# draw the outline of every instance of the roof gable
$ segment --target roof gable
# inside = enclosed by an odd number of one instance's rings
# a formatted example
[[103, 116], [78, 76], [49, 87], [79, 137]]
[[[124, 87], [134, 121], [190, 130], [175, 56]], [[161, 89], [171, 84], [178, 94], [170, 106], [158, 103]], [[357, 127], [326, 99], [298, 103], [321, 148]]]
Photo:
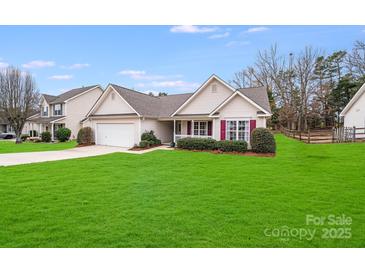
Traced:
[[340, 116], [345, 116], [345, 115], [351, 108], [359, 99], [364, 93], [365, 95], [365, 83], [364, 83], [353, 97], [340, 114]]
[[117, 91], [110, 87], [108, 90], [110, 92], [105, 92], [105, 95], [102, 102], [97, 106], [93, 112], [94, 115], [100, 115], [121, 114], [136, 114], [134, 109], [119, 95]]
[[[222, 102], [233, 93], [235, 89], [227, 83], [217, 76], [213, 74], [213, 75], [206, 80], [193, 94], [193, 95], [186, 100], [171, 116], [173, 116], [179, 113], [184, 111], [184, 109], [188, 112], [186, 109], [189, 104], [194, 104], [193, 101], [200, 97], [200, 103], [196, 103], [197, 106], [193, 107], [190, 112], [196, 112], [196, 108], [201, 106], [202, 110], [200, 112], [210, 113], [210, 111]], [[217, 87], [217, 91], [213, 93], [212, 91], [208, 95], [209, 85], [214, 83]], [[207, 95], [203, 98], [201, 98], [203, 93]], [[194, 114], [198, 113], [191, 113]]]
[[[210, 113], [210, 116], [214, 116], [216, 112], [217, 112], [229, 103], [234, 97], [239, 96], [246, 100], [249, 103], [260, 111], [267, 115], [271, 115], [271, 112], [267, 94], [266, 89], [267, 88], [261, 87], [259, 88], [254, 88], [242, 89], [238, 90], [224, 101], [218, 106]], [[260, 104], [257, 103], [260, 102]]]

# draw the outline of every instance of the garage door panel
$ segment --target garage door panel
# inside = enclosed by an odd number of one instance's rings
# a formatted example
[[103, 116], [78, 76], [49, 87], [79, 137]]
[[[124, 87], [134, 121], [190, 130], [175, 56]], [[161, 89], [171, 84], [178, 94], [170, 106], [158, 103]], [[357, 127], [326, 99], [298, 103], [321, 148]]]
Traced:
[[97, 125], [97, 144], [100, 145], [118, 146], [123, 147], [132, 147], [134, 144], [134, 137], [135, 125], [131, 123], [114, 123], [116, 124], [108, 123], [101, 123]]

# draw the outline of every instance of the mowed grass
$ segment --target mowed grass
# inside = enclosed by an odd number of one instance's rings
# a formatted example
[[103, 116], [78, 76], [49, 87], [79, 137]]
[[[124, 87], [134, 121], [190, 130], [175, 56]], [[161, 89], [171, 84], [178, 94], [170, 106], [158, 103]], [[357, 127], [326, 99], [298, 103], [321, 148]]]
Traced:
[[[278, 149], [276, 158], [263, 158], [181, 151], [156, 151], [142, 155], [118, 153], [96, 157], [0, 168], [0, 247], [7, 247], [365, 247], [365, 143], [348, 144], [309, 145], [278, 135], [277, 140]], [[306, 225], [305, 219], [308, 214], [317, 216], [340, 215], [344, 214], [352, 218], [351, 226], [325, 226]], [[316, 229], [315, 238], [308, 240], [293, 236], [287, 239], [265, 235], [265, 231], [283, 227], [292, 228]], [[352, 236], [348, 239], [322, 239], [322, 228], [350, 227]]]
[[72, 148], [76, 146], [77, 145], [76, 141], [72, 141], [60, 143], [35, 143], [27, 141], [20, 144], [15, 144], [15, 142], [13, 141], [9, 141], [3, 140], [5, 141], [0, 141], [0, 154], [7, 153], [29, 152], [46, 151], [51, 151], [62, 150]]

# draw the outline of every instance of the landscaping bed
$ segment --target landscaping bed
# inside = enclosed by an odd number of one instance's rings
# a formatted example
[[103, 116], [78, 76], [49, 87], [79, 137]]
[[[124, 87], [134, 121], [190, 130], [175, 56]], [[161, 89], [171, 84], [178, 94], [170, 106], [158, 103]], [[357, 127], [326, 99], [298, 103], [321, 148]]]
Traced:
[[136, 146], [135, 147], [128, 149], [131, 151], [140, 151], [147, 150], [153, 148], [162, 146], [162, 144], [156, 144], [154, 145], [149, 145], [148, 147], [144, 147]]

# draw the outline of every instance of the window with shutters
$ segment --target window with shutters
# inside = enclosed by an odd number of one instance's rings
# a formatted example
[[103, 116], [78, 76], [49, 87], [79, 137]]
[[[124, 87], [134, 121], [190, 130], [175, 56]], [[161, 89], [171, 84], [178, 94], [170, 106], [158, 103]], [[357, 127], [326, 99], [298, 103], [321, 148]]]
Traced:
[[208, 134], [208, 121], [194, 121], [194, 135], [197, 136], [207, 136]]
[[227, 120], [226, 123], [226, 139], [229, 140], [243, 140], [247, 142], [249, 142], [250, 132], [249, 126], [250, 128], [249, 120]]

